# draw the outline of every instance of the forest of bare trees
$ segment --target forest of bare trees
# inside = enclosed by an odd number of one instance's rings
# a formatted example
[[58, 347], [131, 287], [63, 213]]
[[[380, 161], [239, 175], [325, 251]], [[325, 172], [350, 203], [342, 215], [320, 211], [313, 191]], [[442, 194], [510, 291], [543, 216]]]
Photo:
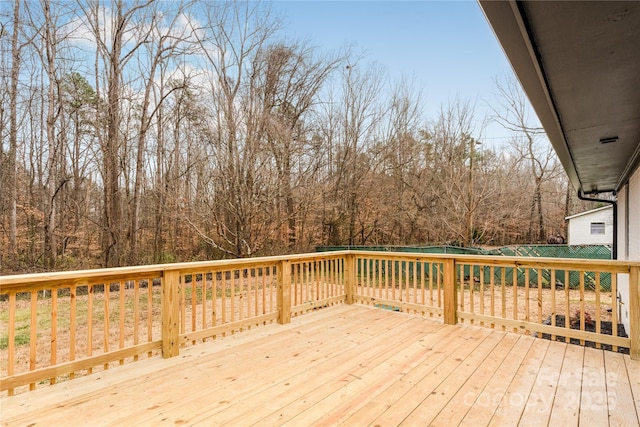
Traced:
[[[409, 80], [391, 82], [382, 67], [351, 51], [327, 52], [301, 41], [283, 38], [279, 21], [269, 14], [268, 4], [248, 2], [14, 0], [0, 4], [0, 186], [0, 273], [29, 272], [252, 256], [309, 251], [317, 245], [461, 244], [466, 246], [545, 242], [548, 235], [565, 233], [564, 216], [589, 206], [574, 199], [563, 171], [542, 132], [528, 118], [523, 94], [512, 79], [498, 81], [495, 88], [505, 103], [493, 106], [495, 117], [479, 117], [475, 103], [456, 97], [441, 107], [437, 117], [426, 117], [420, 90]], [[484, 143], [482, 121], [497, 120], [511, 134], [511, 141], [499, 147]]]

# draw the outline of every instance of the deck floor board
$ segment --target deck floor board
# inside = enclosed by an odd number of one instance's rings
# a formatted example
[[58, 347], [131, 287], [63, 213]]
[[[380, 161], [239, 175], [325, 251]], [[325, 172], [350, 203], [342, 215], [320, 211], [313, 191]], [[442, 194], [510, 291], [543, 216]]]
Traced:
[[247, 425], [273, 426], [287, 425], [348, 426], [373, 425], [568, 425], [584, 424], [639, 425], [640, 362], [623, 355], [470, 325], [445, 325], [429, 318], [359, 305], [341, 305], [298, 316], [288, 325], [274, 324], [181, 349], [179, 356], [171, 359], [151, 358], [0, 400], [0, 420], [2, 425], [48, 426], [53, 425]]

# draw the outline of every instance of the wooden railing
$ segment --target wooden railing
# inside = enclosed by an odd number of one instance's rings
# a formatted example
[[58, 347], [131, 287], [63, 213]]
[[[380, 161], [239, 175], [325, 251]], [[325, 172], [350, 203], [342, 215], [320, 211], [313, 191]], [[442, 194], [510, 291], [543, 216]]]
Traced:
[[[597, 348], [628, 351], [634, 359], [640, 359], [640, 314], [639, 279], [640, 263], [614, 261], [460, 255], [423, 255], [411, 253], [364, 252], [354, 252], [357, 275], [354, 299], [358, 302], [392, 310], [417, 313], [440, 318], [447, 324], [467, 323], [578, 343], [592, 345]], [[628, 282], [629, 306], [629, 331], [623, 330], [620, 317], [624, 302], [618, 299], [618, 275], [625, 275]]]
[[82, 375], [160, 353], [165, 357], [177, 356], [181, 347], [276, 321], [286, 324], [292, 316], [345, 301], [345, 253], [331, 253], [134, 267], [0, 277], [0, 390], [11, 395], [26, 388], [33, 390], [40, 384], [48, 384]]
[[[182, 347], [274, 322], [287, 323], [294, 316], [343, 302], [368, 304], [383, 309], [417, 313], [442, 320], [446, 324], [466, 323], [541, 336], [552, 339], [573, 340], [600, 348], [629, 349], [632, 358], [640, 358], [640, 303], [638, 293], [640, 263], [524, 258], [343, 251], [276, 257], [175, 264], [0, 277], [0, 390], [10, 395], [43, 384], [50, 384], [160, 353], [165, 357], [176, 357]], [[630, 298], [631, 327], [626, 337], [618, 336], [620, 302], [617, 298], [618, 275], [628, 275]]]

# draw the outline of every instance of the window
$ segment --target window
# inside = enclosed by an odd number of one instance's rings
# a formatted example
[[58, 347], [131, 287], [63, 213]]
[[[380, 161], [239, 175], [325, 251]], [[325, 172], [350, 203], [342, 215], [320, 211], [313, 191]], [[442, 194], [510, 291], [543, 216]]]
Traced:
[[605, 233], [605, 223], [603, 222], [591, 222], [590, 225], [591, 235], [604, 235]]

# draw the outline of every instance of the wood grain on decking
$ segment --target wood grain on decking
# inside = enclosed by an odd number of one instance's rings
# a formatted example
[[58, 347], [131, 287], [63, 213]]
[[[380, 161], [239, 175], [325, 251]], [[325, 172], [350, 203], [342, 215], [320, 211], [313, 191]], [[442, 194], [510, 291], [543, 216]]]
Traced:
[[16, 396], [1, 398], [0, 417], [3, 425], [241, 425], [341, 425], [348, 426], [371, 425], [560, 425], [639, 425], [640, 362], [631, 361], [629, 356], [468, 325], [446, 325], [418, 316], [355, 305], [340, 305], [292, 319], [291, 324], [268, 326], [184, 349], [176, 359], [153, 358]]

